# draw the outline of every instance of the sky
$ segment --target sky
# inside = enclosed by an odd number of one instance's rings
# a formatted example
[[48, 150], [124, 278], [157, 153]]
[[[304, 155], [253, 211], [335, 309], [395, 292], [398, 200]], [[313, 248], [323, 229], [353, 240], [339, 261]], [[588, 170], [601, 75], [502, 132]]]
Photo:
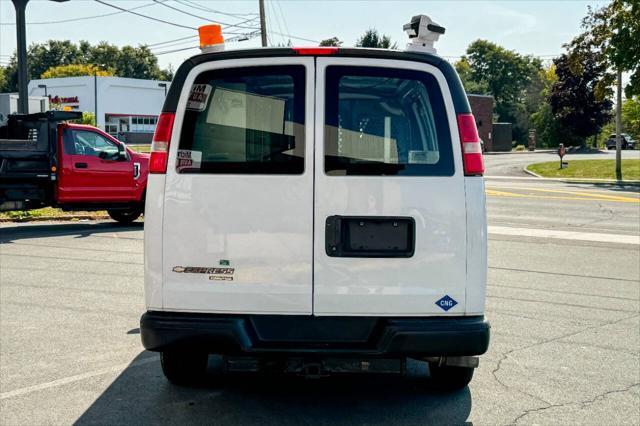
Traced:
[[[294, 46], [314, 45], [317, 41], [335, 36], [344, 41], [344, 46], [352, 46], [367, 28], [376, 28], [379, 32], [389, 35], [402, 49], [408, 41], [401, 27], [417, 14], [427, 14], [436, 22], [447, 29], [436, 45], [439, 54], [452, 60], [464, 54], [468, 44], [477, 39], [485, 39], [520, 53], [536, 55], [548, 59], [563, 52], [562, 46], [580, 32], [580, 23], [589, 6], [597, 8], [606, 5], [607, 1], [515, 1], [329, 1], [265, 0], [266, 17], [270, 44], [285, 44], [290, 37]], [[87, 40], [92, 43], [107, 41], [118, 46], [143, 44], [154, 45], [152, 49], [158, 56], [160, 66], [164, 68], [170, 65], [175, 69], [183, 60], [199, 52], [195, 49], [164, 53], [197, 46], [196, 27], [214, 21], [243, 27], [228, 27], [227, 40], [237, 35], [231, 32], [250, 33], [257, 24], [258, 0], [217, 1], [213, 0], [94, 0], [73, 0], [63, 3], [44, 0], [30, 0], [27, 9], [27, 43], [42, 42], [51, 39]], [[6, 65], [16, 46], [14, 7], [10, 0], [0, 0], [0, 65]], [[152, 20], [125, 12], [89, 19], [85, 17], [120, 12], [100, 1], [125, 9], [141, 7], [134, 12], [167, 21], [178, 26]], [[246, 41], [227, 43], [226, 49], [259, 47], [259, 36]], [[76, 19], [85, 18], [68, 22], [44, 24], [42, 22]]]

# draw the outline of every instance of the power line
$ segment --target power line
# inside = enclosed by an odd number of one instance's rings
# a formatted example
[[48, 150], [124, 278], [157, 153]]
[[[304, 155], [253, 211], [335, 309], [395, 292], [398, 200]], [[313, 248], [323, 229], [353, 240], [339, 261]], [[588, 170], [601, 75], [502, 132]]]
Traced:
[[[99, 18], [116, 15], [130, 11], [157, 5], [155, 3], [151, 3], [138, 6], [125, 10], [103, 14], [81, 17], [52, 21], [27, 22], [26, 25], [42, 25], [64, 23], [78, 21], [83, 20]], [[1, 25], [15, 25], [15, 22], [4, 22], [0, 24]]]
[[[106, 2], [101, 0], [93, 0], [99, 3], [122, 11], [130, 13], [137, 16], [163, 23], [174, 26], [188, 29], [197, 30], [197, 28], [172, 22], [142, 14], [125, 9]], [[162, 3], [157, 3], [160, 4]]]
[[184, 40], [197, 38], [199, 36], [195, 35], [191, 35], [193, 36], [188, 36], [175, 39], [166, 41], [149, 44], [146, 44], [147, 47], [152, 47], [174, 42]]
[[212, 20], [183, 10], [162, 2], [158, 0], [152, 0], [156, 3], [189, 16], [198, 18], [206, 21], [211, 22], [217, 23], [228, 27], [245, 28], [251, 28], [246, 26], [240, 25], [255, 20], [255, 18], [249, 19], [246, 20], [237, 24], [231, 24], [219, 21], [220, 20]]
[[212, 13], [216, 13], [222, 15], [238, 18], [244, 19], [245, 17], [250, 16], [256, 17], [259, 14], [255, 13], [243, 13], [243, 14], [223, 12], [200, 5], [192, 1], [186, 0], [173, 0], [178, 3], [188, 7], [194, 8], [195, 9]]
[[276, 0], [276, 3], [280, 12], [284, 25], [286, 34], [290, 34], [289, 28], [284, 14], [279, 0]]
[[186, 40], [174, 43], [167, 44], [155, 47], [149, 49], [153, 52], [157, 51], [161, 51], [168, 48], [187, 45], [192, 46], [198, 46], [197, 39], [192, 39], [194, 40]]
[[[187, 36], [155, 43], [149, 44], [144, 45], [152, 50], [157, 49], [161, 49], [175, 45], [186, 43], [191, 43], [195, 40], [198, 39], [198, 35], [194, 35], [190, 36]], [[228, 34], [241, 36], [241, 37], [246, 35], [246, 32], [229, 31], [223, 31], [223, 34]], [[255, 27], [251, 30], [259, 30], [259, 28]], [[230, 38], [227, 38], [228, 41]]]
[[[237, 42], [247, 40], [256, 37], [260, 35], [260, 31], [255, 31], [246, 35], [238, 36], [228, 39], [224, 42]], [[158, 52], [153, 54], [156, 56], [184, 51], [199, 48], [199, 46], [191, 46], [187, 47]]]
[[273, 31], [269, 31], [270, 33], [283, 36], [286, 36], [292, 39], [298, 40], [305, 41], [318, 44], [319, 42], [320, 41], [304, 38], [300, 37], [282, 33], [277, 32]]
[[[275, 8], [273, 4], [273, 2], [268, 2], [269, 12], [271, 15], [271, 21], [275, 22], [280, 32], [284, 31], [283, 30], [281, 26], [280, 22], [275, 12]], [[281, 42], [285, 45], [286, 45], [286, 41], [284, 37], [285, 36], [281, 36]]]

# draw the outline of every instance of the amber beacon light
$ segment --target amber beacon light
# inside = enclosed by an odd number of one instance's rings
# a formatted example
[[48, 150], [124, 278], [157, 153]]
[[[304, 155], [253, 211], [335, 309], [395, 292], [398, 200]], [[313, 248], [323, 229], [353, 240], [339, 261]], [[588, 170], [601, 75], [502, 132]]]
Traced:
[[224, 38], [223, 38], [221, 25], [217, 24], [211, 24], [209, 25], [205, 25], [198, 28], [200, 43], [200, 48], [203, 53], [209, 53], [224, 50]]

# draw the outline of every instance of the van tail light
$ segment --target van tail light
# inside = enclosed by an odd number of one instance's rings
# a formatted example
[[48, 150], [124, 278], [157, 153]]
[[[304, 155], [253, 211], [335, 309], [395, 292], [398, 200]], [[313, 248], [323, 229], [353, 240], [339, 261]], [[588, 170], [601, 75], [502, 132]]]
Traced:
[[159, 116], [155, 131], [152, 139], [151, 152], [149, 164], [149, 173], [160, 174], [165, 174], [167, 169], [168, 155], [171, 139], [171, 135], [174, 123], [175, 113], [167, 113], [163, 112]]
[[462, 149], [464, 172], [465, 176], [482, 176], [484, 172], [484, 167], [481, 143], [479, 138], [474, 116], [471, 113], [457, 114], [457, 121]]

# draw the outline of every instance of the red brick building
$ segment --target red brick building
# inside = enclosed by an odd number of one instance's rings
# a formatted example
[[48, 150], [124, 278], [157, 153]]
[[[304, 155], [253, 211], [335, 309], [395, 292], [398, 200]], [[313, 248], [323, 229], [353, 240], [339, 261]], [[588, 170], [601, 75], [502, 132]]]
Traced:
[[477, 124], [479, 135], [483, 141], [485, 151], [492, 151], [493, 146], [492, 141], [492, 130], [493, 116], [494, 100], [492, 96], [471, 94], [468, 94], [468, 99]]

